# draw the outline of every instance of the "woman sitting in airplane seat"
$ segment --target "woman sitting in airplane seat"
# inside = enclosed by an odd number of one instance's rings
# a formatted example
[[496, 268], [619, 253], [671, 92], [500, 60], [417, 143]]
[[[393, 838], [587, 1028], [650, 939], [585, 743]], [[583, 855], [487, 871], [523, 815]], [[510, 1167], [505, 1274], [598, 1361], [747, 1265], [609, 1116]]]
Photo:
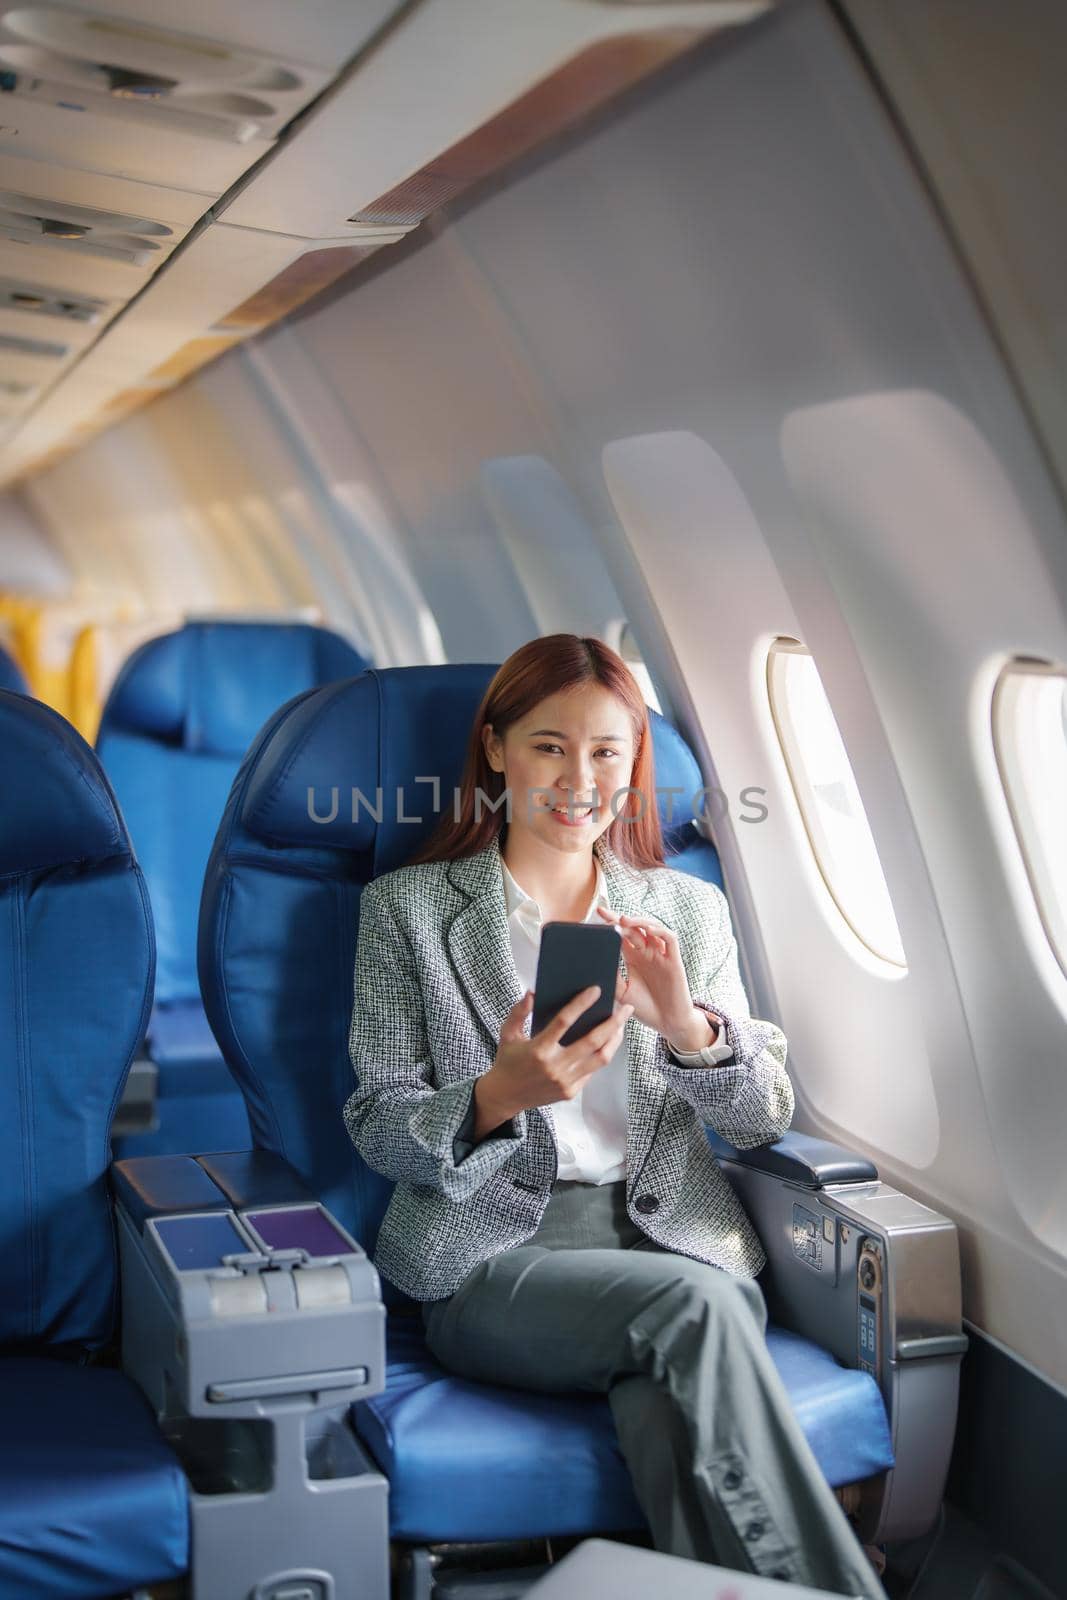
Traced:
[[[376, 1267], [422, 1306], [428, 1347], [445, 1369], [468, 1378], [540, 1391], [606, 1391], [622, 1452], [657, 1549], [846, 1595], [884, 1598], [884, 1592], [809, 1448], [765, 1343], [766, 1309], [756, 1278], [766, 1261], [757, 1235], [704, 1137], [705, 1123], [742, 1148], [774, 1141], [790, 1124], [794, 1102], [781, 1030], [749, 1015], [725, 898], [717, 887], [666, 866], [653, 792], [652, 738], [642, 692], [621, 658], [597, 639], [559, 633], [524, 644], [494, 674], [473, 722], [458, 805], [409, 864], [383, 875], [363, 890], [350, 1044], [358, 1087], [346, 1105], [346, 1125], [363, 1160], [396, 1183], [376, 1244]], [[555, 920], [618, 925], [624, 960], [612, 1015], [567, 1047], [559, 1040], [597, 993], [586, 989], [531, 1037], [528, 1026], [542, 924]]]

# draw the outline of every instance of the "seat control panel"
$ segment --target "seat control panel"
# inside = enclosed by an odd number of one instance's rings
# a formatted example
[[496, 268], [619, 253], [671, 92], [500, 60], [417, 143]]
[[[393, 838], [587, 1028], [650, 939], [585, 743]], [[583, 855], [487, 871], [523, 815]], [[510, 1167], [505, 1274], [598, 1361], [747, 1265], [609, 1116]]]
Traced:
[[793, 1256], [820, 1273], [828, 1274], [832, 1282], [837, 1282], [837, 1227], [835, 1218], [826, 1211], [816, 1212], [794, 1202], [792, 1210], [792, 1236]]
[[878, 1379], [881, 1365], [884, 1268], [881, 1241], [868, 1235], [862, 1242], [857, 1262], [857, 1365]]

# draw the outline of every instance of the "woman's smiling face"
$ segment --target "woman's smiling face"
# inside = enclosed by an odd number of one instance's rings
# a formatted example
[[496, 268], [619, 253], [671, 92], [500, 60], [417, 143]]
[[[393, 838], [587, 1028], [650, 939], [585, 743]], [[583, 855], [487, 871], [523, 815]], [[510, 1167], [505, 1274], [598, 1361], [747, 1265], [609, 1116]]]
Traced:
[[[511, 795], [509, 828], [512, 834], [528, 832], [554, 849], [586, 852], [614, 821], [611, 798], [630, 784], [636, 748], [628, 710], [609, 690], [593, 682], [545, 698], [499, 738], [490, 727], [483, 728], [483, 741], [492, 770], [502, 773]], [[616, 800], [616, 810], [623, 811], [625, 796]]]

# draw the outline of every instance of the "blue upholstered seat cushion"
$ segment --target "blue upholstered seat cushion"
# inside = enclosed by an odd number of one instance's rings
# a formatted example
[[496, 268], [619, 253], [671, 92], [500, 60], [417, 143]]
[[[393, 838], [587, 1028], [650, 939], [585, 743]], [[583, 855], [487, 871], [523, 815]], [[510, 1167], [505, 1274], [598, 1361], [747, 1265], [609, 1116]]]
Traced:
[[387, 1323], [387, 1387], [384, 1393], [353, 1408], [356, 1429], [390, 1482], [390, 1533], [395, 1540], [475, 1541], [640, 1529], [645, 1524], [618, 1448], [610, 1409], [602, 1395], [531, 1395], [525, 1391], [473, 1382], [449, 1375], [426, 1350], [421, 1316], [392, 1314]]
[[182, 1575], [188, 1563], [189, 1526], [187, 1492], [183, 1473], [139, 1392], [120, 1372], [74, 1366], [37, 1357], [0, 1357], [0, 1595], [14, 1599], [93, 1600]]
[[[357, 1431], [390, 1481], [391, 1536], [406, 1541], [464, 1541], [635, 1530], [645, 1526], [616, 1439], [610, 1407], [601, 1395], [545, 1395], [467, 1381], [447, 1374], [426, 1350], [420, 1316], [392, 1314], [387, 1331], [387, 1387], [384, 1393], [353, 1408]], [[781, 1328], [770, 1328], [767, 1343], [817, 1460], [832, 1486], [852, 1482], [891, 1467], [893, 1456], [883, 1402], [873, 1377], [840, 1367], [825, 1350]]]
[[793, 1409], [827, 1481], [835, 1488], [886, 1471], [895, 1463], [885, 1406], [875, 1378], [864, 1371], [840, 1366], [829, 1352], [802, 1336], [773, 1325], [767, 1331], [768, 1348], [789, 1395]]

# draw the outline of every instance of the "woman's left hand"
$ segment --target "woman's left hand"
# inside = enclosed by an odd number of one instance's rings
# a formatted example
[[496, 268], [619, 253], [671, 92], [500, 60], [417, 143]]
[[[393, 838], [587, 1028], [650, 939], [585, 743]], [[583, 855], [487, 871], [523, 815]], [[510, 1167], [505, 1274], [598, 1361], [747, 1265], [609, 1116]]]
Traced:
[[635, 1018], [681, 1048], [698, 1049], [712, 1041], [714, 1033], [703, 1012], [694, 1007], [676, 933], [651, 916], [630, 917], [617, 914], [604, 907], [597, 907], [603, 922], [619, 927], [628, 973], [628, 982], [620, 977], [616, 993], [620, 1001], [633, 1005]]

